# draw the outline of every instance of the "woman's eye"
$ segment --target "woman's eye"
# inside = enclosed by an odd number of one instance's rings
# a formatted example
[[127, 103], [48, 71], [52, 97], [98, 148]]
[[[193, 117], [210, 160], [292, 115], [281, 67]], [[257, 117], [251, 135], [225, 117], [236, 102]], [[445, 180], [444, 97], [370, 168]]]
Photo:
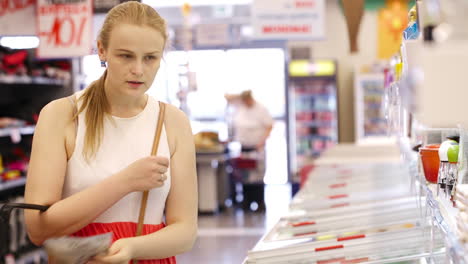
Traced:
[[131, 55], [127, 54], [123, 54], [119, 55], [119, 56], [126, 59], [131, 58]]
[[148, 56], [146, 56], [146, 60], [153, 60], [157, 59], [157, 57], [152, 55]]

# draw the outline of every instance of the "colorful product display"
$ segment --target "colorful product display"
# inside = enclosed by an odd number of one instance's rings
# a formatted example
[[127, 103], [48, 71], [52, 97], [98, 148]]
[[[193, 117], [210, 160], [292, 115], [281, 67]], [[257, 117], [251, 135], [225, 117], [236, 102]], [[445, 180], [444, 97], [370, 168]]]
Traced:
[[327, 60], [308, 61], [300, 60], [296, 61], [291, 61], [289, 67], [289, 82], [288, 93], [290, 108], [290, 145], [291, 166], [290, 171], [297, 172], [305, 163], [311, 157], [318, 157], [320, 153], [334, 144], [337, 140], [337, 115], [336, 67], [335, 62]]
[[[72, 59], [65, 58], [61, 59], [36, 59], [35, 49], [12, 49], [0, 46], [0, 84], [1, 90], [0, 97], [0, 202], [22, 202], [22, 198], [15, 198], [23, 193], [25, 184], [28, 167], [33, 135], [40, 110], [50, 101], [69, 95], [75, 88], [72, 80]], [[14, 210], [11, 214], [8, 231], [0, 231], [0, 263], [47, 263], [47, 258], [45, 252], [38, 250], [29, 240], [25, 230], [23, 210]], [[7, 225], [3, 224], [4, 230]], [[73, 71], [77, 72], [74, 66]]]
[[369, 81], [364, 80], [362, 85], [364, 90], [364, 113], [365, 117], [364, 126], [364, 136], [380, 136], [385, 135], [387, 131], [386, 124], [382, 110], [383, 86], [383, 81], [367, 80]]

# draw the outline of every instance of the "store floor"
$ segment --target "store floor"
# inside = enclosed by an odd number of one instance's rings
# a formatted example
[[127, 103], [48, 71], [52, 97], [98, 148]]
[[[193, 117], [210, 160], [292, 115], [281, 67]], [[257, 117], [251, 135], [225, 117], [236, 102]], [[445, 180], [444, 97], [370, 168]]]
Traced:
[[280, 216], [285, 214], [289, 205], [291, 196], [291, 189], [289, 185], [267, 185], [265, 189], [265, 196], [266, 210], [262, 212], [245, 211], [239, 208], [229, 208], [215, 215], [206, 215], [199, 216], [199, 228], [197, 241], [191, 251], [177, 257], [177, 264], [183, 264], [201, 263], [206, 264], [238, 264], [242, 263], [246, 256], [248, 250], [252, 249], [262, 236], [276, 223]]

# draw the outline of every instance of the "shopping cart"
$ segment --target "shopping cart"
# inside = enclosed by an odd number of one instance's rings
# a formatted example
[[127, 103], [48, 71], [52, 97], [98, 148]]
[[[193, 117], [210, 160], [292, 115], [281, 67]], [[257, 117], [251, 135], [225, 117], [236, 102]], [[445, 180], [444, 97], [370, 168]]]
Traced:
[[230, 176], [231, 188], [231, 198], [234, 202], [242, 205], [243, 209], [257, 210], [258, 209], [262, 210], [265, 209], [264, 198], [264, 181], [263, 183], [264, 169], [263, 160], [249, 156], [241, 156], [237, 157], [231, 158], [228, 161], [228, 171]]
[[11, 214], [14, 209], [25, 209], [38, 210], [43, 212], [47, 210], [50, 206], [45, 206], [32, 204], [18, 203], [5, 203], [1, 204], [0, 211], [0, 263], [3, 264], [5, 261], [4, 255], [5, 256], [14, 252], [10, 252], [11, 233], [10, 230], [10, 218]]

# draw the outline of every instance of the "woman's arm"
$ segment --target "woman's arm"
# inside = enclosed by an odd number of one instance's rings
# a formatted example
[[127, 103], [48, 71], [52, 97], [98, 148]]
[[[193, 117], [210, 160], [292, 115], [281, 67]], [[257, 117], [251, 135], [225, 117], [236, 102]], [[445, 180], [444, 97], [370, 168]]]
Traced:
[[167, 226], [157, 232], [148, 235], [123, 239], [116, 241], [111, 248], [108, 256], [99, 259], [100, 262], [107, 263], [120, 263], [129, 259], [160, 259], [178, 255], [191, 249], [195, 241], [197, 231], [198, 199], [196, 169], [195, 150], [193, 136], [189, 121], [183, 112], [171, 105], [167, 105], [166, 118], [165, 128], [166, 127], [170, 146], [173, 146], [174, 151], [172, 154], [170, 165], [171, 171], [171, 188], [166, 203], [165, 209]]
[[25, 201], [29, 203], [52, 206], [46, 212], [42, 213], [31, 210], [25, 210], [25, 216], [29, 237], [34, 244], [41, 245], [47, 238], [68, 235], [77, 231], [91, 222], [98, 216], [128, 193], [128, 187], [123, 184], [117, 174], [89, 188], [62, 200], [62, 190], [65, 177], [67, 162], [67, 156], [65, 146], [65, 132], [68, 126], [73, 123], [71, 119], [73, 110], [71, 104], [65, 99], [60, 99], [50, 103], [42, 109], [35, 131], [25, 192]]

